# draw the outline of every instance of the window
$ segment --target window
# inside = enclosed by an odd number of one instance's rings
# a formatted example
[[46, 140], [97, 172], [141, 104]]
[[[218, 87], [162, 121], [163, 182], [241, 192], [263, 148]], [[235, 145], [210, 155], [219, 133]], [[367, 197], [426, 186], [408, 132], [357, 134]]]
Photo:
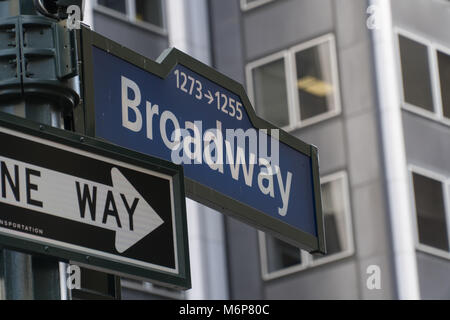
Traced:
[[244, 11], [252, 9], [268, 3], [275, 1], [276, 0], [241, 0], [241, 9]]
[[258, 115], [269, 122], [286, 130], [293, 130], [326, 119], [340, 113], [340, 99], [334, 38], [331, 34], [274, 54], [251, 63], [246, 68], [248, 92]]
[[450, 88], [450, 55], [438, 50], [437, 52], [438, 60], [438, 67], [440, 79], [440, 85], [442, 96], [442, 102], [443, 112], [443, 116], [450, 119], [450, 90], [447, 88]]
[[263, 241], [265, 241], [264, 246], [265, 250], [267, 253], [266, 257], [267, 257], [265, 274], [266, 273], [272, 274], [280, 270], [303, 265], [302, 264], [302, 255], [301, 250], [269, 234], [265, 234]]
[[111, 9], [117, 11], [121, 13], [126, 14], [126, 9], [127, 3], [126, 5], [126, 0], [97, 0], [98, 4]]
[[136, 19], [139, 21], [148, 22], [158, 26], [163, 26], [162, 12], [163, 12], [162, 4], [160, 0], [136, 0]]
[[429, 111], [434, 111], [433, 96], [432, 91], [428, 49], [426, 46], [414, 41], [400, 35], [399, 40], [402, 73], [404, 93], [404, 100], [406, 102]]
[[152, 27], [156, 27], [160, 29], [164, 29], [164, 9], [162, 0], [97, 0], [97, 3], [102, 11], [110, 13], [116, 13], [123, 15], [128, 20], [135, 23], [142, 24]]
[[411, 176], [417, 231], [417, 241], [419, 248], [427, 250], [431, 249], [433, 253], [442, 253], [447, 256], [450, 250], [449, 234], [450, 228], [447, 205], [449, 195], [448, 191], [449, 181], [442, 177], [419, 168], [411, 168]]
[[269, 62], [256, 68], [252, 71], [253, 85], [257, 89], [254, 93], [254, 102], [257, 107], [258, 114], [263, 118], [268, 120], [278, 127], [285, 127], [289, 125], [289, 108], [288, 104], [285, 61], [284, 57]]
[[331, 49], [330, 42], [325, 42], [315, 46], [299, 51], [295, 53], [296, 72], [297, 78], [298, 96], [300, 108], [300, 117], [302, 121], [308, 119], [324, 114], [332, 110], [337, 109], [335, 105], [333, 79], [331, 61]]
[[337, 175], [323, 179], [321, 184], [322, 200], [322, 208], [323, 212], [326, 238], [327, 256], [319, 256], [314, 259], [320, 259], [343, 252], [349, 251], [350, 247], [350, 242], [347, 235], [351, 232], [348, 223], [347, 213], [349, 210], [347, 201], [345, 181], [342, 181], [346, 178], [342, 175]]
[[353, 242], [350, 209], [348, 194], [348, 186], [347, 175], [343, 172], [321, 178], [322, 203], [324, 218], [327, 249], [327, 255], [323, 256], [313, 256], [293, 246], [282, 241], [271, 235], [259, 231], [262, 269], [263, 278], [267, 280], [293, 273], [307, 268], [337, 260], [353, 254]]
[[398, 31], [398, 40], [399, 62], [403, 95], [403, 107], [408, 110], [415, 112], [435, 120], [441, 121], [450, 125], [450, 93], [447, 89], [450, 85], [450, 50], [405, 31]]

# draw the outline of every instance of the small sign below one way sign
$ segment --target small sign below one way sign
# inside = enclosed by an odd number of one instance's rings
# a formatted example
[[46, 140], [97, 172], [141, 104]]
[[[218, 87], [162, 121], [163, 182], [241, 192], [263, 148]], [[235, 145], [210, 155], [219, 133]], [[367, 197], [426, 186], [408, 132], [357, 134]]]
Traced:
[[138, 154], [101, 142], [52, 128], [34, 131], [31, 124], [21, 120], [28, 126], [18, 127], [6, 121], [0, 121], [0, 226], [0, 243], [35, 253], [42, 253], [116, 274], [154, 281], [164, 284], [182, 288], [190, 287], [183, 176], [181, 167], [170, 163]]

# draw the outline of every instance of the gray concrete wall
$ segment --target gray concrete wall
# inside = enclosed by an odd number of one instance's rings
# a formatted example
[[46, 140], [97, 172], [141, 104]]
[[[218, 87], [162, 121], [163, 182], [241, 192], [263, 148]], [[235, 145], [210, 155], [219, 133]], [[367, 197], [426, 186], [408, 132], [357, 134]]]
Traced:
[[[240, 12], [238, 1], [225, 1], [211, 0], [213, 49], [216, 68], [238, 81], [244, 83], [244, 69], [246, 64], [254, 60], [328, 33], [334, 33], [336, 41], [343, 114], [314, 125], [291, 132], [296, 136], [319, 147], [321, 174], [325, 175], [342, 170], [347, 171], [349, 178], [355, 254], [351, 257], [268, 281], [261, 280], [256, 230], [230, 219], [227, 223], [231, 298], [307, 299], [320, 298], [330, 299], [361, 298], [375, 299], [396, 297], [391, 254], [391, 244], [383, 175], [382, 160], [377, 115], [369, 32], [366, 27], [366, 1], [340, 0], [338, 4], [330, 0], [278, 0], [245, 12]], [[366, 267], [372, 264], [380, 265], [382, 273], [382, 290], [369, 291], [366, 287]]]
[[316, 0], [312, 1], [298, 0], [279, 0], [243, 13], [243, 35], [245, 52], [247, 61], [251, 61], [269, 54], [309, 40], [327, 33], [333, 30], [334, 18], [333, 14], [334, 6], [332, 0]]
[[450, 284], [448, 280], [450, 272], [450, 264], [447, 260], [422, 252], [418, 252], [417, 255], [420, 290], [422, 299], [431, 299], [435, 300], [444, 299], [449, 299], [450, 295]]
[[450, 179], [450, 127], [445, 124], [425, 118], [412, 112], [403, 110], [403, 119], [407, 157], [409, 164], [417, 166], [437, 173]]
[[168, 37], [159, 33], [150, 31], [149, 29], [115, 17], [99, 11], [94, 11], [94, 23], [95, 31], [147, 57], [151, 59], [156, 59], [168, 46]]
[[[416, 113], [403, 110], [403, 121], [407, 159], [408, 163], [438, 173], [450, 179], [450, 126], [422, 116]], [[428, 41], [437, 43], [450, 49], [450, 2], [442, 0], [394, 0], [392, 5], [394, 25], [398, 28], [414, 34]], [[417, 256], [420, 288], [421, 297], [425, 299], [450, 299], [450, 285], [449, 281], [450, 267], [450, 260], [445, 258], [426, 253], [418, 252]]]
[[392, 5], [392, 12], [394, 25], [397, 27], [405, 28], [412, 32], [425, 36], [430, 40], [434, 40], [440, 42], [444, 45], [450, 46], [450, 33], [447, 31], [450, 30], [450, 21], [449, 17], [450, 13], [449, 1], [445, 0], [397, 0], [391, 1]]

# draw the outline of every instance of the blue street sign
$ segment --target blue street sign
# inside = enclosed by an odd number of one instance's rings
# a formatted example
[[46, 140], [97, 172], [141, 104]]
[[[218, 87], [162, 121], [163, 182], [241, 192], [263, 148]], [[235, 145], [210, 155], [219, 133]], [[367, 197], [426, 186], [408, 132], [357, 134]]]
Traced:
[[136, 151], [184, 165], [187, 194], [194, 199], [264, 230], [273, 233], [282, 239], [311, 251], [324, 252], [325, 248], [319, 186], [317, 149], [301, 141], [257, 117], [242, 87], [214, 70], [175, 49], [166, 51], [157, 62], [148, 60], [90, 31], [83, 29], [84, 89], [88, 109], [88, 131], [95, 136]]

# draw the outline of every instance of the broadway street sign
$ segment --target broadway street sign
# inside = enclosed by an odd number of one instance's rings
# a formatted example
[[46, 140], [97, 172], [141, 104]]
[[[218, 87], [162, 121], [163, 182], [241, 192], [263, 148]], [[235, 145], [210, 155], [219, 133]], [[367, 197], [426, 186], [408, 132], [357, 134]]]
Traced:
[[29, 252], [53, 256], [67, 261], [120, 275], [148, 280], [180, 288], [190, 288], [190, 283], [183, 174], [180, 166], [61, 130], [41, 126], [7, 115], [0, 115], [0, 210], [0, 244]]
[[301, 141], [257, 117], [242, 86], [209, 67], [175, 49], [166, 51], [156, 62], [145, 58], [89, 30], [84, 28], [78, 33], [83, 63], [83, 90], [87, 114], [86, 133], [107, 140], [124, 147], [179, 164], [184, 165], [186, 192], [193, 199], [279, 237], [312, 252], [325, 252], [324, 230], [321, 203], [317, 148]]

